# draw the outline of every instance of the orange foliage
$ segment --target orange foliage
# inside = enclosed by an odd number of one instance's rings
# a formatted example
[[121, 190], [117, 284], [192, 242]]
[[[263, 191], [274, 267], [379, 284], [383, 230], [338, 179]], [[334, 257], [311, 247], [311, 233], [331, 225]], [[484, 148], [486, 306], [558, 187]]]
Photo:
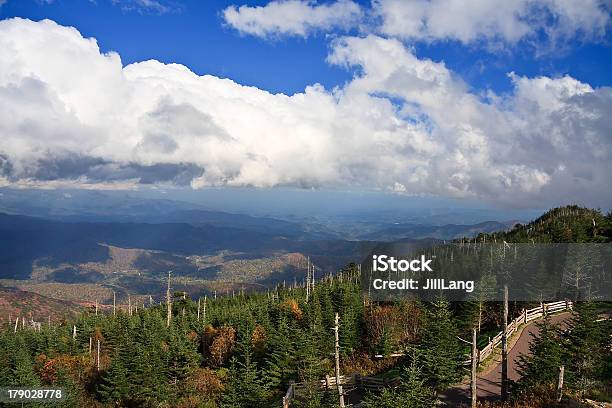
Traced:
[[371, 349], [377, 346], [379, 343], [383, 334], [383, 330], [391, 330], [391, 339], [396, 346], [416, 341], [422, 326], [422, 310], [413, 302], [403, 302], [397, 305], [375, 305], [370, 308], [366, 308], [364, 316], [367, 330], [367, 342]]
[[196, 341], [198, 338], [198, 333], [192, 330], [193, 331], [188, 332], [187, 335], [187, 339], [192, 342], [196, 342]]
[[212, 367], [220, 367], [225, 363], [231, 354], [231, 353], [235, 344], [236, 330], [229, 326], [224, 326], [218, 329], [208, 326], [205, 330], [203, 338], [203, 349], [205, 353], [208, 364]]
[[188, 380], [189, 385], [199, 394], [208, 397], [215, 397], [223, 391], [224, 387], [222, 382], [218, 375], [214, 371], [209, 368], [198, 368], [192, 372]]
[[342, 365], [341, 370], [342, 372], [351, 373], [358, 373], [365, 376], [368, 376], [382, 373], [389, 370], [397, 364], [397, 358], [373, 359], [371, 355], [367, 353], [355, 353], [349, 356], [348, 356], [341, 360]]
[[251, 337], [251, 343], [253, 347], [255, 352], [259, 354], [263, 354], [265, 352], [267, 339], [267, 335], [264, 327], [260, 325], [257, 325], [254, 330]]
[[43, 353], [36, 358], [37, 371], [40, 377], [46, 384], [54, 384], [57, 379], [58, 372], [63, 372], [70, 376], [74, 381], [81, 382], [84, 378], [86, 376], [90, 374], [93, 368], [93, 363], [91, 359], [86, 356], [59, 355], [58, 357], [49, 360]]
[[295, 299], [286, 299], [281, 305], [282, 308], [286, 311], [290, 312], [296, 320], [300, 320], [302, 319], [303, 313]]

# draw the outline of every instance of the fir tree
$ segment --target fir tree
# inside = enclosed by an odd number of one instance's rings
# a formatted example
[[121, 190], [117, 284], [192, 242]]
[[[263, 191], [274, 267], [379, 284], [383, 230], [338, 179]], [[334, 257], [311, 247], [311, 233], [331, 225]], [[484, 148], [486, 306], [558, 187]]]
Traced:
[[551, 386], [557, 381], [559, 368], [562, 364], [562, 352], [558, 328], [550, 322], [550, 316], [545, 316], [544, 319], [536, 323], [538, 330], [537, 334], [532, 334], [532, 338], [529, 347], [530, 351], [529, 355], [520, 355], [518, 362], [519, 371], [521, 378], [518, 384], [519, 391], [539, 386]]
[[119, 404], [130, 395], [130, 385], [128, 381], [128, 371], [119, 352], [117, 352], [108, 369], [102, 377], [102, 381], [97, 388], [97, 393], [102, 401], [107, 402], [112, 402]]
[[414, 352], [410, 365], [405, 366], [402, 371], [401, 380], [400, 406], [415, 408], [432, 408], [435, 404], [435, 399], [433, 396], [433, 390], [426, 385], [426, 381], [421, 368], [417, 359], [418, 354]]
[[229, 374], [229, 381], [225, 390], [221, 406], [223, 408], [261, 408], [266, 407], [267, 393], [267, 389], [261, 379], [261, 372], [252, 358], [253, 354], [250, 338], [242, 336], [238, 346], [240, 359], [236, 356], [232, 358]]
[[451, 384], [457, 381], [461, 378], [460, 366], [462, 358], [461, 352], [457, 338], [457, 329], [450, 310], [449, 309], [449, 302], [445, 299], [441, 298], [432, 303], [431, 307], [428, 313], [426, 324], [421, 341], [420, 353], [423, 364], [423, 371], [430, 384], [438, 391], [445, 389]]
[[567, 374], [568, 382], [578, 391], [583, 394], [593, 387], [596, 383], [602, 377], [604, 368], [604, 357], [608, 354], [606, 348], [606, 338], [602, 330], [604, 326], [597, 322], [597, 311], [594, 302], [575, 303], [574, 310], [574, 315], [571, 320], [569, 326], [569, 334], [567, 344], [568, 357], [569, 363], [567, 369]]

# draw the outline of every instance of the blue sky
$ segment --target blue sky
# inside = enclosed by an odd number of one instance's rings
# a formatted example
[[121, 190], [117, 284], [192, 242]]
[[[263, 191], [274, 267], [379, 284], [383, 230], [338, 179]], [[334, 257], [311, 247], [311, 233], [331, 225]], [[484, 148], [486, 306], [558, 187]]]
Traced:
[[[43, 0], [8, 0], [0, 10], [0, 18], [16, 16], [37, 20], [47, 18], [68, 26], [75, 26], [85, 37], [95, 37], [103, 51], [118, 51], [124, 64], [150, 59], [184, 64], [200, 75], [207, 74], [230, 78], [242, 84], [256, 86], [270, 91], [290, 94], [303, 91], [306, 85], [320, 83], [329, 89], [350, 79], [353, 73], [325, 62], [329, 46], [329, 38], [339, 34], [332, 32], [320, 32], [308, 38], [292, 37], [269, 40], [241, 34], [224, 23], [221, 12], [236, 1], [194, 0], [178, 0], [164, 3], [173, 10], [162, 13], [141, 7], [127, 9], [126, 5], [108, 0], [57, 0], [50, 2]], [[457, 40], [446, 40], [433, 43], [417, 42], [413, 44], [419, 57], [442, 61], [477, 91], [489, 88], [502, 93], [510, 89], [511, 83], [506, 74], [511, 71], [530, 77], [542, 75], [557, 77], [567, 74], [593, 86], [608, 86], [612, 84], [612, 51], [609, 34], [595, 43], [572, 38], [562, 49], [535, 57], [533, 47], [514, 46], [500, 52], [490, 51], [480, 44], [463, 45]], [[248, 5], [265, 5], [267, 1], [247, 1]], [[365, 8], [369, 7], [369, 2], [360, 2]]]
[[265, 1], [111, 0], [0, 0], [0, 187], [118, 189], [292, 188], [325, 191], [364, 191], [405, 196], [473, 200], [506, 207], [529, 208], [578, 203], [607, 209], [612, 201], [612, 43], [610, 5], [604, 0], [573, 2], [517, 0], [411, 0], [269, 0]]
[[11, 0], [0, 9], [0, 17], [19, 16], [36, 20], [48, 18], [61, 24], [77, 27], [83, 35], [96, 37], [103, 51], [118, 51], [125, 64], [148, 59], [155, 59], [165, 62], [180, 62], [200, 75], [207, 74], [231, 78], [242, 84], [257, 86], [273, 92], [293, 93], [303, 91], [306, 85], [318, 82], [329, 88], [342, 83], [352, 75], [340, 67], [331, 67], [324, 62], [329, 48], [324, 34], [310, 39], [285, 39], [272, 42], [241, 35], [224, 25], [220, 12], [233, 2], [215, 1], [181, 1], [177, 11], [163, 14], [140, 10], [125, 10], [106, 0], [99, 0], [95, 3], [84, 0], [58, 0], [50, 4], [33, 0]]

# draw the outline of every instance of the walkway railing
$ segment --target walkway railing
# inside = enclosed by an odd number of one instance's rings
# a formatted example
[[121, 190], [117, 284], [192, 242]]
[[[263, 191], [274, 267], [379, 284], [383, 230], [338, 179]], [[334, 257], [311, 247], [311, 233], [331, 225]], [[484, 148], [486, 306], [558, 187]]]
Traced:
[[[543, 303], [539, 306], [531, 309], [523, 309], [522, 313], [508, 324], [508, 335], [512, 335], [519, 328], [521, 324], [525, 324], [533, 320], [537, 319], [546, 315], [572, 309], [572, 302], [567, 300], [548, 303]], [[478, 351], [478, 363], [480, 363], [492, 354], [494, 349], [502, 342], [503, 331], [500, 331], [494, 338], [489, 340], [488, 344], [481, 350]], [[472, 360], [465, 360], [464, 364], [469, 365]]]

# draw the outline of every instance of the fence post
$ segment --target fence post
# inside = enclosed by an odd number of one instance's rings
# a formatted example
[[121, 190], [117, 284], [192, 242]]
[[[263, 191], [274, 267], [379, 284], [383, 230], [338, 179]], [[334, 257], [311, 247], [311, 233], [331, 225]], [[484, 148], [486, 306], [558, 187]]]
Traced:
[[527, 322], [527, 311], [524, 307], [523, 311], [524, 317], [524, 324], [527, 324], [528, 320]]
[[329, 390], [330, 383], [330, 379], [328, 375], [325, 375], [325, 384], [326, 390]]

